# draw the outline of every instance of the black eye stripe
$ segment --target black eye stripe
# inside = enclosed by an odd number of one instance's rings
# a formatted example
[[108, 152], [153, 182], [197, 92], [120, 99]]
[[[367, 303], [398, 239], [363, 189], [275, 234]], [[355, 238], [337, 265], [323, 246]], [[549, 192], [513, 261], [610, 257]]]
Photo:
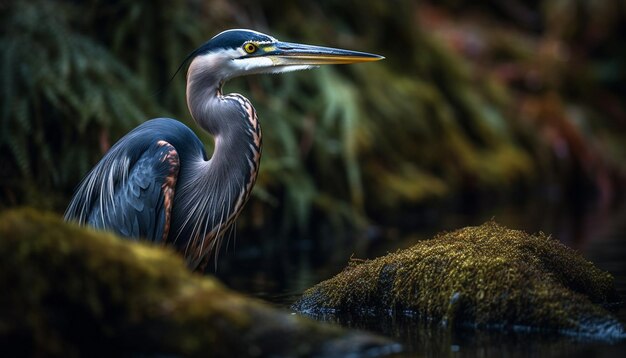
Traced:
[[255, 52], [259, 50], [259, 46], [276, 42], [277, 40], [270, 36], [250, 30], [240, 29], [236, 29], [234, 30], [227, 30], [215, 36], [190, 54], [190, 58], [200, 55], [225, 49], [238, 49], [243, 48], [244, 44], [248, 43], [252, 43], [257, 46]]

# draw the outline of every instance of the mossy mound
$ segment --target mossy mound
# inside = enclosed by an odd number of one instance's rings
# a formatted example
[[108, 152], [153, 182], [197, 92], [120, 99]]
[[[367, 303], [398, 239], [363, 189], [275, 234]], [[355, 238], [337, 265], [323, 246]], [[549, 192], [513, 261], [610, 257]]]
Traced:
[[480, 226], [464, 228], [454, 232], [441, 234], [431, 240], [420, 242], [412, 247], [372, 260], [353, 260], [340, 274], [307, 290], [293, 308], [312, 315], [333, 312], [341, 312], [359, 315], [393, 311], [415, 315], [423, 319], [446, 323], [481, 327], [532, 328], [552, 330], [572, 334], [611, 339], [625, 337], [624, 328], [611, 314], [599, 305], [616, 300], [612, 276], [600, 270], [571, 249], [542, 234], [530, 235], [520, 231], [508, 229], [493, 222], [489, 222]]
[[91, 231], [64, 223], [58, 216], [25, 209], [0, 214], [0, 340], [4, 353], [17, 350], [19, 355], [115, 355], [131, 353], [143, 355], [224, 356], [342, 356], [349, 353], [382, 355], [397, 350], [398, 346], [382, 338], [319, 323], [276, 310], [268, 305], [232, 292], [213, 279], [189, 272], [180, 258], [167, 250], [122, 240], [108, 234]]

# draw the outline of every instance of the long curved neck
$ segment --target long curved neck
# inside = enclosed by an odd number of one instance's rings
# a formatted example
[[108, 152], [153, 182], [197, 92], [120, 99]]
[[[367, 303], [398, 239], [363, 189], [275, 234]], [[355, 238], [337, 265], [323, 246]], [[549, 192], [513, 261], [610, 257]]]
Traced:
[[[181, 228], [179, 235], [189, 239], [186, 249], [194, 253], [193, 258], [199, 258], [214, 248], [219, 248], [219, 239], [227, 230], [237, 217], [248, 198], [258, 173], [261, 153], [261, 129], [254, 109], [249, 101], [241, 95], [235, 94], [223, 95], [221, 91], [223, 82], [216, 74], [215, 65], [205, 59], [203, 63], [192, 62], [188, 71], [187, 86], [187, 100], [189, 109], [195, 121], [215, 138], [215, 149], [209, 161], [200, 160], [185, 168], [181, 167], [181, 175], [185, 176], [186, 185], [176, 190], [182, 190], [176, 194], [187, 198], [182, 203], [191, 203], [184, 208], [186, 219]], [[201, 222], [190, 222], [200, 217]]]
[[215, 150], [210, 161], [213, 166], [227, 165], [231, 164], [238, 159], [245, 162], [250, 160], [254, 162], [258, 161], [261, 149], [261, 131], [256, 112], [249, 100], [238, 94], [222, 95], [223, 80], [218, 76], [219, 72], [213, 69], [217, 66], [208, 59], [204, 58], [198, 61], [194, 60], [191, 64], [188, 72], [187, 85], [187, 102], [191, 115], [200, 127], [215, 137]]

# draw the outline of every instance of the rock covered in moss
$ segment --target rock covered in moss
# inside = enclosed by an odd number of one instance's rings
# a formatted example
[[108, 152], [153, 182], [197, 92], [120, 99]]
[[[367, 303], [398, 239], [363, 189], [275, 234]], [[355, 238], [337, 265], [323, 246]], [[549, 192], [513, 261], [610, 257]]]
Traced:
[[117, 355], [121, 353], [196, 356], [341, 356], [349, 353], [382, 355], [397, 350], [398, 346], [383, 338], [322, 324], [277, 310], [259, 301], [244, 297], [225, 288], [214, 279], [190, 273], [177, 255], [164, 249], [121, 240], [111, 235], [82, 229], [65, 223], [55, 215], [39, 213], [31, 210], [17, 210], [0, 215], [0, 340], [4, 354], [14, 349], [28, 355], [80, 355], [84, 353], [103, 355]]
[[530, 235], [520, 231], [508, 229], [493, 222], [489, 222], [480, 226], [464, 228], [450, 233], [441, 234], [431, 240], [420, 242], [412, 247], [372, 260], [352, 260], [340, 274], [307, 290], [293, 308], [310, 315], [344, 312], [357, 315], [391, 311], [409, 313], [425, 319], [446, 323], [484, 327], [534, 328], [559, 331], [565, 333], [611, 339], [625, 337], [623, 325], [599, 305], [616, 299], [612, 276], [600, 270], [569, 248], [543, 234]]

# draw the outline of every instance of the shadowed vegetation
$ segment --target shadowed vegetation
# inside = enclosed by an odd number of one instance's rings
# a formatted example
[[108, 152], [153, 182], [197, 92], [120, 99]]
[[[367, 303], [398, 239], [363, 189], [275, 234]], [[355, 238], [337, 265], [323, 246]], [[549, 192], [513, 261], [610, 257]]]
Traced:
[[611, 275], [598, 269], [572, 250], [543, 234], [531, 235], [490, 222], [477, 227], [468, 227], [421, 242], [412, 247], [372, 260], [353, 260], [340, 274], [307, 290], [294, 306], [298, 311], [312, 315], [328, 313], [362, 315], [410, 314], [426, 321], [461, 326], [492, 327], [514, 329], [539, 329], [599, 339], [618, 339], [626, 337], [622, 324], [599, 304], [615, 302], [617, 298]]
[[102, 45], [69, 27], [63, 5], [45, 1], [35, 5], [28, 2], [18, 2], [10, 7], [11, 16], [6, 16], [7, 9], [3, 9], [2, 34], [0, 45], [3, 49], [1, 59], [0, 116], [2, 156], [0, 162], [4, 198], [9, 201], [49, 206], [66, 205], [67, 195], [82, 176], [110, 145], [111, 136], [119, 136], [145, 119], [146, 113], [156, 113], [146, 90], [134, 74]]
[[[329, 0], [318, 2], [259, 1], [253, 4], [219, 0], [206, 2], [178, 1], [135, 2], [127, 0], [85, 2], [28, 0], [3, 2], [0, 8], [1, 29], [0, 140], [0, 207], [24, 204], [62, 211], [75, 185], [111, 144], [142, 120], [157, 116], [173, 116], [193, 126], [184, 101], [184, 75], [167, 82], [188, 52], [224, 28], [247, 27], [269, 32], [282, 39], [375, 52], [388, 57], [380, 63], [347, 67], [340, 66], [277, 77], [261, 76], [235, 80], [225, 90], [244, 93], [254, 102], [264, 129], [264, 155], [259, 179], [249, 209], [244, 211], [243, 223], [252, 226], [276, 227], [283, 231], [311, 228], [319, 220], [337, 228], [361, 224], [372, 218], [383, 223], [394, 220], [408, 208], [459, 198], [459, 194], [476, 193], [496, 198], [535, 192], [536, 187], [551, 185], [555, 199], [596, 194], [606, 204], [619, 192], [624, 176], [624, 105], [616, 99], [623, 93], [623, 46], [616, 46], [625, 11], [618, 1], [605, 1], [591, 7], [581, 2], [537, 2], [512, 9], [486, 1], [477, 2], [449, 1], [434, 5], [426, 1], [397, 1], [392, 4]], [[209, 148], [212, 140], [200, 135]], [[589, 19], [575, 15], [589, 12]]]

